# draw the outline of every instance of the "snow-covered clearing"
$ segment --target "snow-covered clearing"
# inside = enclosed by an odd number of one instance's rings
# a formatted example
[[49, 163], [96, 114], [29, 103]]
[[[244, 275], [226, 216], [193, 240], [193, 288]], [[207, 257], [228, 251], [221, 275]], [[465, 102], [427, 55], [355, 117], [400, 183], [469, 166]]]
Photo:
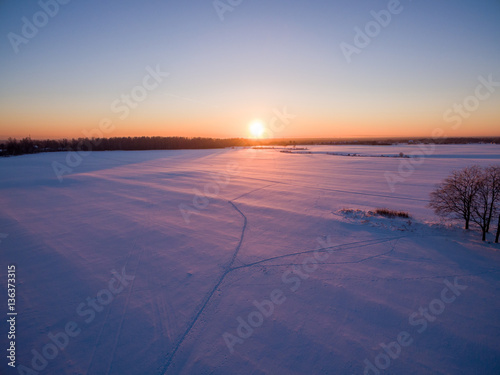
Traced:
[[[406, 158], [333, 157], [325, 152], [397, 155], [418, 152], [418, 146], [374, 146], [309, 147], [311, 154], [289, 154], [270, 149], [235, 149], [219, 150], [92, 153], [59, 182], [51, 166], [54, 161], [65, 164], [66, 153], [52, 153], [0, 159], [0, 271], [3, 291], [7, 287], [7, 266], [15, 263], [17, 279], [16, 299], [16, 370], [8, 366], [5, 356], [0, 365], [0, 374], [364, 374], [500, 374], [500, 246], [481, 242], [478, 233], [465, 231], [452, 222], [440, 222], [426, 206], [430, 190], [454, 168], [500, 163], [499, 145], [438, 146], [409, 169]], [[411, 212], [411, 219], [387, 219], [366, 213], [380, 207]], [[6, 319], [2, 319], [0, 341], [5, 352], [8, 347]], [[387, 182], [387, 173], [398, 181]]]

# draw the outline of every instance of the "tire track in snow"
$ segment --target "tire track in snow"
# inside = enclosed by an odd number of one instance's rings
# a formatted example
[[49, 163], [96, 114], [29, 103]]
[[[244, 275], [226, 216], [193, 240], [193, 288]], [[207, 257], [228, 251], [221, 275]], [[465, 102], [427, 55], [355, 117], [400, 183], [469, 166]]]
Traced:
[[[296, 187], [310, 188], [311, 189], [336, 192], [347, 194], [378, 197], [393, 199], [403, 200], [407, 201], [408, 200], [413, 201], [424, 202], [428, 203], [430, 201], [427, 199], [413, 198], [414, 197], [379, 194], [372, 193], [359, 191], [347, 190], [338, 189], [327, 187], [317, 186], [308, 184], [292, 182], [284, 180], [282, 181], [278, 181], [263, 179], [252, 177], [245, 176], [241, 178], [251, 180], [255, 180], [271, 182], [274, 184], [278, 184]], [[249, 194], [246, 193], [242, 195]]]
[[229, 201], [228, 203], [242, 216], [244, 220], [239, 242], [226, 268], [217, 281], [215, 285], [205, 297], [201, 306], [180, 338], [178, 339], [161, 370], [160, 374], [166, 374], [167, 371], [172, 362], [175, 355], [178, 350], [205, 309], [211, 299], [228, 274], [233, 270], [232, 266], [236, 259], [242, 244], [247, 225], [247, 218], [233, 202]]
[[[352, 247], [362, 247], [386, 242], [406, 237], [406, 236], [393, 237], [380, 240], [370, 240], [360, 241], [318, 249], [299, 252], [266, 259], [236, 267], [232, 267], [235, 262], [242, 244], [247, 226], [248, 219], [243, 213], [233, 202], [251, 193], [267, 188], [276, 184], [288, 184], [276, 181], [269, 181], [274, 183], [250, 191], [228, 201], [229, 204], [241, 215], [244, 220], [239, 242], [225, 270], [221, 275], [214, 286], [206, 296], [202, 302], [201, 306], [182, 335], [177, 341], [163, 366], [160, 371], [160, 375], [165, 375], [169, 368], [178, 350], [204, 311], [211, 299], [222, 283], [227, 275], [233, 271], [244, 268], [248, 268], [272, 260], [304, 254], [311, 253], [317, 251], [323, 252], [335, 248], [345, 246], [364, 244], [364, 245]], [[376, 257], [381, 255], [376, 255], [369, 258]], [[389, 253], [395, 249], [393, 248]]]
[[298, 255], [301, 255], [316, 252], [324, 252], [335, 248], [339, 248], [339, 250], [345, 249], [358, 248], [379, 244], [386, 242], [397, 240], [408, 236], [399, 236], [397, 237], [391, 237], [382, 239], [372, 240], [367, 240], [326, 247], [314, 250], [310, 250], [304, 251], [272, 257], [261, 260], [241, 266], [235, 267], [230, 270], [233, 271], [240, 269], [254, 266], [277, 259], [281, 259]]
[[435, 275], [416, 277], [397, 278], [393, 277], [344, 277], [328, 278], [323, 278], [320, 280], [355, 280], [376, 282], [377, 281], [415, 281], [437, 279], [446, 279], [454, 277], [472, 277], [494, 273], [499, 273], [500, 269], [493, 269], [474, 273], [460, 274]]
[[370, 193], [364, 192], [354, 191], [350, 191], [325, 187], [314, 186], [302, 184], [297, 184], [295, 185], [284, 182], [284, 184], [292, 186], [298, 186], [303, 187], [320, 190], [337, 192], [347, 194], [378, 197], [393, 199], [403, 200], [407, 201], [408, 200], [428, 203], [430, 200], [402, 196], [388, 195]]
[[[229, 203], [231, 203], [245, 196], [253, 193], [257, 191], [265, 189], [271, 186], [277, 185], [279, 183], [274, 183], [258, 188], [255, 189], [245, 193], [229, 201]], [[233, 203], [233, 206], [237, 209], [234, 205]]]
[[[374, 259], [388, 255], [390, 255], [394, 250], [394, 246], [392, 249], [383, 253], [373, 255], [368, 257], [353, 261], [335, 262], [319, 262], [316, 264], [321, 265], [336, 265], [355, 264], [362, 263], [368, 260]], [[267, 265], [264, 267], [281, 267], [298, 266], [302, 266], [302, 264], [300, 263], [291, 263], [289, 264], [277, 264]], [[368, 246], [370, 245], [365, 245]]]
[[[236, 270], [243, 268], [247, 268], [272, 260], [320, 251], [323, 252], [335, 248], [343, 248], [348, 249], [356, 247], [356, 248], [373, 245], [400, 239], [407, 236], [393, 237], [389, 238], [374, 240], [356, 241], [356, 242], [328, 247], [315, 250], [309, 250], [270, 258], [242, 266], [232, 267], [235, 262], [243, 241], [247, 225], [247, 218], [243, 213], [232, 201], [228, 201], [239, 214], [243, 217], [244, 221], [239, 243], [238, 244], [227, 266], [226, 270], [222, 273], [217, 282], [204, 299], [200, 308], [193, 318], [183, 334], [177, 341], [172, 351], [168, 356], [166, 362], [162, 368], [160, 374], [165, 375], [173, 360], [176, 353], [188, 335], [207, 306], [213, 296], [228, 274]], [[369, 259], [390, 253], [394, 250], [394, 246], [389, 252], [369, 257]], [[353, 246], [351, 247], [344, 248], [347, 246]]]

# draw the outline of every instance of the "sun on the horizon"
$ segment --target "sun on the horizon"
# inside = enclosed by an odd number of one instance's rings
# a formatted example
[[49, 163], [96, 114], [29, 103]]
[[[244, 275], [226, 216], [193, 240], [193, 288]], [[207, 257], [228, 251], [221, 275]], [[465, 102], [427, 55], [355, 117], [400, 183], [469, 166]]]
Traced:
[[255, 138], [260, 138], [264, 135], [265, 129], [265, 128], [264, 124], [260, 121], [254, 121], [254, 122], [250, 124], [249, 128], [251, 135]]

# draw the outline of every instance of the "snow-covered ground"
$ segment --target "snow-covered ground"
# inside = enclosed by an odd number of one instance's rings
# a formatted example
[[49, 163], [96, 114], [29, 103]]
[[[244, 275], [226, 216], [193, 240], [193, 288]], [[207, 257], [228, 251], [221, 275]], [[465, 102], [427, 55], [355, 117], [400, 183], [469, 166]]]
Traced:
[[[3, 294], [2, 309], [7, 312], [7, 266], [16, 265], [16, 369], [10, 368], [4, 354], [0, 364], [0, 374], [488, 374], [500, 374], [500, 246], [481, 242], [478, 233], [468, 233], [450, 221], [442, 222], [426, 207], [429, 191], [453, 169], [473, 164], [487, 165], [500, 163], [500, 147], [495, 145], [438, 146], [433, 149], [404, 145], [376, 147], [359, 146], [309, 147], [313, 154], [290, 154], [272, 150], [245, 149], [136, 152], [94, 152], [69, 167], [63, 152], [0, 159], [0, 271]], [[386, 219], [367, 212], [382, 207], [410, 212], [412, 219]], [[413, 159], [399, 158], [331, 156], [325, 152], [379, 155], [415, 154]], [[6, 314], [0, 323], [2, 351], [8, 349]], [[59, 180], [53, 171], [53, 161], [72, 169]]]

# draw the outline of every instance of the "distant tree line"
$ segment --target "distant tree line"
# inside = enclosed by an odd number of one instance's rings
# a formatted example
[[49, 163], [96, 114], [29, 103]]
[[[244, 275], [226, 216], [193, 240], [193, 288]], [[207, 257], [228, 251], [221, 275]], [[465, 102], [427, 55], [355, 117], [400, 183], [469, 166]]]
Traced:
[[477, 143], [486, 144], [500, 144], [500, 137], [464, 137], [446, 138], [415, 138], [407, 139], [409, 138], [365, 139], [347, 139], [315, 140], [304, 140], [304, 142], [301, 140], [300, 144], [311, 144], [334, 145], [370, 145], [381, 146], [392, 145], [396, 143], [406, 143], [411, 145], [426, 144], [479, 144]]
[[282, 138], [268, 139], [255, 139], [233, 138], [228, 139], [175, 137], [161, 137], [130, 137], [96, 138], [90, 139], [86, 138], [53, 140], [33, 140], [29, 137], [18, 140], [10, 138], [6, 141], [0, 141], [0, 156], [9, 156], [47, 152], [91, 150], [96, 151], [127, 150], [163, 150], [186, 149], [211, 149], [231, 147], [252, 146], [272, 146], [321, 145], [391, 145], [397, 143], [420, 144], [452, 144], [487, 143], [500, 144], [500, 138], [453, 138], [433, 139], [429, 138], [411, 139], [394, 138], [380, 139], [336, 139], [332, 138], [326, 139], [299, 138], [291, 139]]
[[212, 149], [241, 146], [252, 146], [252, 142], [241, 138], [227, 139], [201, 138], [171, 137], [128, 137], [98, 138], [88, 139], [88, 138], [53, 140], [32, 140], [30, 137], [19, 140], [9, 138], [6, 142], [0, 143], [0, 156], [8, 156], [46, 152], [77, 151], [90, 151], [135, 150], [164, 150], [187, 149]]
[[494, 165], [486, 168], [482, 168], [478, 166], [472, 166], [459, 170], [455, 171], [440, 184], [436, 188], [430, 195], [430, 201], [429, 205], [435, 212], [438, 216], [448, 217], [450, 216], [462, 219], [464, 222], [465, 229], [469, 229], [471, 223], [475, 223], [481, 229], [482, 235], [482, 240], [485, 241], [487, 234], [493, 226], [496, 218], [498, 219], [495, 241], [498, 244], [500, 235], [500, 165]]

